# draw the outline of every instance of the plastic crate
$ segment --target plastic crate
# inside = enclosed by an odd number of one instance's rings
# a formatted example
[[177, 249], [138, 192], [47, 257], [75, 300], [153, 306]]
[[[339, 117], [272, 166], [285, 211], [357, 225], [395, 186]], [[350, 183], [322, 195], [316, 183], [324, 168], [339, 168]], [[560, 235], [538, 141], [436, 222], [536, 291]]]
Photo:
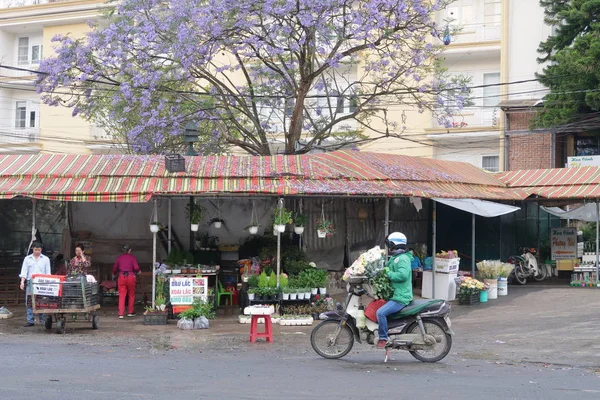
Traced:
[[156, 313], [144, 314], [143, 325], [167, 325], [168, 318], [168, 314], [169, 313], [166, 312], [162, 313]]
[[459, 304], [462, 305], [470, 305], [479, 304], [480, 302], [480, 295], [479, 293], [475, 293], [468, 296], [462, 295], [459, 294]]
[[170, 172], [185, 172], [185, 158], [179, 154], [165, 154], [165, 168]]

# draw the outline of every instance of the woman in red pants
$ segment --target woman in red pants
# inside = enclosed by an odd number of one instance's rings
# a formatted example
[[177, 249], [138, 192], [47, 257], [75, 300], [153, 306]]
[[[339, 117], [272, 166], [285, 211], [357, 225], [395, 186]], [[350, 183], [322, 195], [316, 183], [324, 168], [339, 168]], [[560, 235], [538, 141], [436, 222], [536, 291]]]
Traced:
[[132, 317], [136, 316], [134, 309], [135, 299], [136, 275], [140, 270], [136, 257], [131, 254], [131, 247], [127, 244], [123, 246], [123, 254], [118, 257], [113, 267], [113, 279], [118, 275], [119, 308], [119, 318], [123, 320], [125, 312], [125, 298], [128, 297], [128, 317]]

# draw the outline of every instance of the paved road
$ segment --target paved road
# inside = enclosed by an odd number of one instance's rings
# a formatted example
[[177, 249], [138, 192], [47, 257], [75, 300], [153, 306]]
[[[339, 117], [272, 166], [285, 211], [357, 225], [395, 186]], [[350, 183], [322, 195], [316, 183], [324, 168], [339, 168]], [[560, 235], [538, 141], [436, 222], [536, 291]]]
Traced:
[[161, 399], [169, 396], [178, 399], [218, 398], [263, 399], [300, 399], [318, 397], [363, 399], [384, 397], [425, 399], [478, 397], [484, 399], [600, 399], [600, 290], [541, 287], [511, 287], [509, 296], [483, 305], [471, 307], [457, 306], [453, 311], [454, 346], [449, 356], [438, 364], [426, 364], [416, 361], [406, 352], [395, 352], [396, 361], [382, 364], [383, 352], [366, 345], [357, 345], [344, 360], [332, 361], [315, 356], [308, 343], [309, 327], [276, 327], [275, 343], [247, 343], [248, 327], [226, 318], [216, 320], [208, 331], [178, 331], [173, 326], [163, 327], [142, 326], [139, 319], [117, 320], [108, 309], [97, 332], [84, 325], [70, 324], [66, 335], [56, 335], [40, 327], [23, 329], [19, 314], [10, 321], [0, 321], [0, 399], [14, 400], [35, 398], [46, 399]]

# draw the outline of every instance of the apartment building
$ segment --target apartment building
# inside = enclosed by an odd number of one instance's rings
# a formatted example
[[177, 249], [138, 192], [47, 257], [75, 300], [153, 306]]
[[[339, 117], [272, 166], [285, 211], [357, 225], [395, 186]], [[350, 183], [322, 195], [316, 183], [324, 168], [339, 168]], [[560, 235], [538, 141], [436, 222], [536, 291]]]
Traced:
[[[538, 45], [551, 33], [551, 28], [543, 22], [543, 11], [538, 0], [457, 0], [437, 15], [437, 23], [460, 26], [460, 32], [452, 37], [452, 41], [443, 54], [443, 64], [450, 74], [459, 74], [471, 77], [473, 104], [456, 116], [452, 128], [441, 127], [434, 119], [424, 130], [433, 147], [433, 157], [446, 160], [465, 161], [492, 172], [496, 172], [509, 168], [539, 168], [531, 163], [532, 157], [539, 157], [544, 150], [543, 157], [550, 153], [549, 143], [542, 132], [529, 132], [517, 119], [524, 118], [513, 111], [527, 112], [531, 117], [547, 90], [534, 80], [536, 72], [541, 72], [542, 68], [536, 61]], [[528, 138], [514, 136], [511, 140], [510, 130], [517, 128], [522, 135], [527, 131]], [[543, 168], [552, 167], [548, 162]], [[514, 163], [515, 159], [526, 162]], [[515, 120], [510, 124], [511, 114]]]
[[43, 152], [66, 153], [89, 153], [110, 151], [112, 145], [102, 130], [78, 117], [72, 117], [72, 109], [60, 107], [50, 107], [42, 104], [33, 84], [36, 77], [35, 71], [41, 59], [52, 51], [51, 37], [59, 33], [70, 33], [76, 36], [83, 35], [89, 28], [86, 22], [101, 17], [102, 0], [0, 0], [0, 64], [9, 68], [0, 68], [0, 153], [34, 153]]

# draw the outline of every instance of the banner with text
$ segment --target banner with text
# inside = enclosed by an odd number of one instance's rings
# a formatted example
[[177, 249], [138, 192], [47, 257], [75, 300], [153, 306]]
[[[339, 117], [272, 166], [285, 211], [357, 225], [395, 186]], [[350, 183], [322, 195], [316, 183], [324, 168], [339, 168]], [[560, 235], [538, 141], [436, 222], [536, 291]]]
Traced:
[[552, 228], [551, 233], [551, 256], [552, 260], [569, 260], [577, 258], [577, 230], [574, 228]]
[[61, 275], [56, 275], [34, 274], [32, 277], [33, 294], [41, 296], [62, 296], [62, 287], [61, 282], [64, 282], [65, 277]]
[[208, 291], [208, 278], [204, 277], [200, 278], [174, 277], [170, 279], [170, 301], [172, 305], [191, 305], [195, 299], [200, 298], [205, 301], [207, 301]]

